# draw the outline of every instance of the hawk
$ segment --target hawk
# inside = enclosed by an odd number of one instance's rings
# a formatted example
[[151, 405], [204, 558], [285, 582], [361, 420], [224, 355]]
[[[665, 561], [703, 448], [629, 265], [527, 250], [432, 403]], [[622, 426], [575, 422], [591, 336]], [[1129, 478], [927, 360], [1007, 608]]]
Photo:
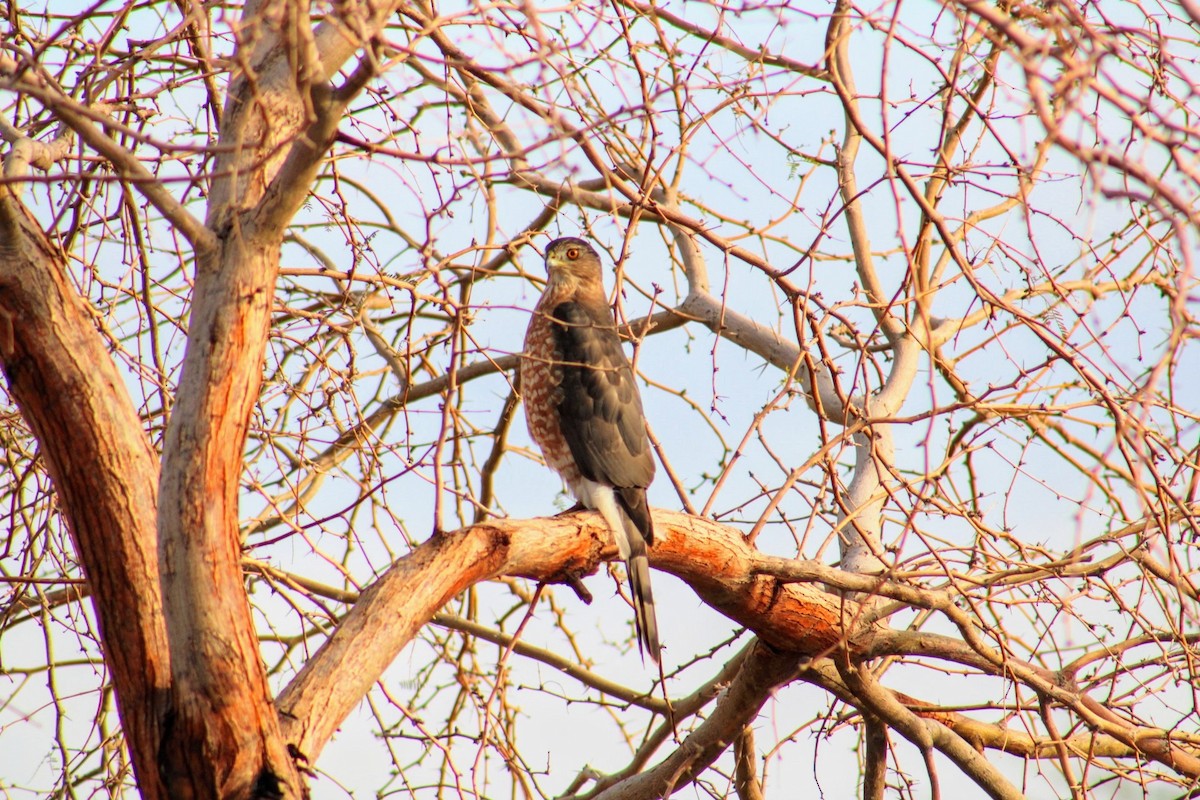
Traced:
[[653, 542], [653, 528], [646, 492], [655, 472], [639, 393], [604, 291], [600, 258], [590, 244], [578, 238], [560, 238], [547, 245], [545, 261], [549, 279], [530, 320], [520, 367], [520, 383], [530, 435], [541, 449], [548, 465], [559, 473], [578, 501], [602, 515], [626, 563], [640, 650], [657, 663], [660, 650], [646, 547]]

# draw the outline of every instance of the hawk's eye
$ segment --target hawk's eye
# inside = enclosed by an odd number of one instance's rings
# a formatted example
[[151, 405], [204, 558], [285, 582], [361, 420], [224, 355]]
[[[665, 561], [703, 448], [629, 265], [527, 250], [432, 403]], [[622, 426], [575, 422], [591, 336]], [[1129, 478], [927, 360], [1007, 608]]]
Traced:
[[567, 258], [573, 261], [578, 259], [580, 255], [580, 250], [576, 247], [570, 247], [566, 252]]

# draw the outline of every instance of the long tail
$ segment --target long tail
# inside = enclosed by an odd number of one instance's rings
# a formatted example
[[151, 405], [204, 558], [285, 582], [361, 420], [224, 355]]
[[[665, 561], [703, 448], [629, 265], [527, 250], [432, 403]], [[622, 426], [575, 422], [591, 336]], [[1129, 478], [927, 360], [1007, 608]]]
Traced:
[[644, 489], [625, 489], [617, 492], [618, 503], [622, 511], [622, 525], [627, 547], [620, 548], [626, 561], [630, 590], [635, 613], [635, 621], [640, 650], [655, 663], [659, 662], [660, 646], [646, 545], [653, 542], [653, 527]]
[[627, 561], [627, 570], [634, 611], [640, 650], [654, 662], [658, 664], [660, 648], [654, 600], [651, 587], [649, 562], [645, 552], [645, 544], [639, 540], [634, 549], [640, 546], [641, 552], [634, 552]]

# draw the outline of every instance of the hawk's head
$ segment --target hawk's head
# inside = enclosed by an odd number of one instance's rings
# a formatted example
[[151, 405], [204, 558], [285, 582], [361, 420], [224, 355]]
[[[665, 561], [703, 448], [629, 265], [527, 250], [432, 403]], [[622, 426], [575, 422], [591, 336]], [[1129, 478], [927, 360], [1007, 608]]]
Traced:
[[550, 283], [576, 286], [602, 282], [601, 262], [597, 253], [585, 240], [572, 237], [556, 239], [548, 245], [545, 254], [545, 261]]

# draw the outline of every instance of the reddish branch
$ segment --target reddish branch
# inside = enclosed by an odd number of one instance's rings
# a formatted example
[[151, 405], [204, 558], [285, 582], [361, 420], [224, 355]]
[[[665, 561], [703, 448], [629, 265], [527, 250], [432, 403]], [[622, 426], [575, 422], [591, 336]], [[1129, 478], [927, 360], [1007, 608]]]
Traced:
[[159, 464], [112, 357], [92, 321], [94, 313], [69, 280], [64, 256], [47, 238], [22, 205], [14, 185], [0, 186], [0, 359], [8, 389], [38, 441], [88, 582], [127, 740], [144, 799], [165, 798], [154, 764], [136, 754], [155, 754], [162, 731], [161, 724], [170, 679], [163, 608], [160, 595], [156, 521]]
[[[891, 653], [945, 659], [996, 676], [1015, 679], [1075, 711], [1104, 732], [1073, 737], [1069, 747], [1100, 747], [1106, 755], [1157, 759], [1183, 775], [1200, 775], [1192, 750], [1158, 732], [1097, 711], [1095, 702], [1051, 671], [1009, 658], [994, 661], [991, 654], [952, 637], [892, 631], [859, 617], [860, 605], [824, 589], [821, 584], [904, 599], [906, 605], [946, 610], [943, 592], [841, 571], [815, 562], [771, 560], [753, 548], [738, 531], [707, 519], [655, 510], [656, 540], [650, 555], [653, 567], [675, 574], [691, 586], [704, 602], [751, 629], [790, 665], [813, 656], [807, 677], [855, 706], [900, 726], [901, 734], [922, 738], [997, 790], [996, 797], [1008, 796], [998, 776], [968, 751], [995, 748], [1041, 758], [1053, 753], [1057, 744], [978, 721], [872, 684], [870, 697], [850, 690], [825, 655], [853, 664]], [[331, 735], [400, 651], [439, 608], [469, 585], [507, 574], [555, 583], [593, 572], [602, 560], [617, 556], [602, 524], [591, 512], [535, 520], [497, 520], [436, 536], [400, 560], [362, 594], [336, 630], [277, 699], [285, 737], [306, 759], [315, 760]], [[763, 700], [776, 684], [756, 683]], [[738, 729], [731, 727], [719, 735], [736, 736]], [[927, 730], [918, 718], [938, 725]], [[734, 727], [737, 714], [724, 718]]]

